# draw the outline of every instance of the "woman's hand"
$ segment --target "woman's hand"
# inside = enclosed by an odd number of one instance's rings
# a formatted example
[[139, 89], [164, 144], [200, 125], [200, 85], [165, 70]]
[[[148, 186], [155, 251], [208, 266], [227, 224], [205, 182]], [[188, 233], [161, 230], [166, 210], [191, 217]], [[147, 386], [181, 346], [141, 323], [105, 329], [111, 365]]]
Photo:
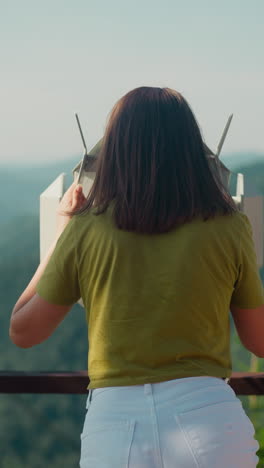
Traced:
[[59, 237], [62, 233], [65, 228], [73, 215], [71, 214], [81, 208], [84, 204], [86, 200], [82, 190], [82, 185], [77, 185], [75, 181], [65, 193], [62, 198], [59, 205], [57, 212], [57, 236]]

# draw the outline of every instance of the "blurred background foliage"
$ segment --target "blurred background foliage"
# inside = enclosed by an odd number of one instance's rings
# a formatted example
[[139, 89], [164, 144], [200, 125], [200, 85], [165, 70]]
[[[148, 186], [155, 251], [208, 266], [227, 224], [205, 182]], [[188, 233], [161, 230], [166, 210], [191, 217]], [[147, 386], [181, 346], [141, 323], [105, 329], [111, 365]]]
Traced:
[[[86, 369], [87, 357], [87, 330], [84, 312], [80, 306], [76, 305], [53, 335], [48, 341], [31, 349], [21, 350], [11, 343], [8, 336], [10, 314], [15, 302], [36, 269], [39, 259], [39, 226], [38, 211], [39, 195], [60, 172], [67, 172], [69, 182], [71, 168], [75, 166], [76, 160], [43, 168], [33, 167], [1, 167], [0, 172], [0, 197], [1, 217], [0, 246], [0, 303], [1, 307], [0, 322], [1, 329], [0, 352], [0, 371], [14, 370], [39, 371], [70, 371]], [[77, 468], [79, 463], [80, 439], [85, 413], [86, 395], [10, 395], [0, 394], [1, 443], [0, 468], [42, 468], [49, 466], [56, 468]], [[257, 438], [260, 444], [259, 456], [260, 460], [258, 467], [264, 467], [264, 397], [240, 397], [245, 409], [254, 424]], [[254, 358], [241, 344], [232, 324], [232, 350], [234, 371], [264, 370], [263, 360]], [[241, 166], [237, 170], [245, 175], [246, 180], [256, 187], [259, 193], [264, 194], [264, 161]]]

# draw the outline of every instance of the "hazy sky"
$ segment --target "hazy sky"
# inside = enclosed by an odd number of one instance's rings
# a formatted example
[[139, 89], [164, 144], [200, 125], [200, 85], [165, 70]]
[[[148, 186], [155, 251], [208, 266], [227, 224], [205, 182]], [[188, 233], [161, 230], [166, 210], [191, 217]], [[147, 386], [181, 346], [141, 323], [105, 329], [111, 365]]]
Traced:
[[85, 131], [88, 146], [92, 147], [103, 132], [108, 113], [118, 98], [132, 88], [143, 85], [172, 87], [181, 92], [190, 103], [199, 122], [208, 145], [215, 150], [228, 115], [233, 112], [234, 118], [224, 148], [225, 153], [250, 150], [264, 152], [264, 0], [252, 0], [124, 0], [0, 0], [0, 162], [38, 162], [59, 160], [82, 153], [82, 147], [73, 113], [77, 110]]

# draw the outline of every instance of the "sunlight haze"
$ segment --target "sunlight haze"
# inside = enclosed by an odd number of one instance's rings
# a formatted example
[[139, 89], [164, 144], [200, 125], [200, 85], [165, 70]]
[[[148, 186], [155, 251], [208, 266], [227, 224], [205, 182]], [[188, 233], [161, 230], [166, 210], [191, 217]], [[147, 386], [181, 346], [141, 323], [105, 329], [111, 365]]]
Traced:
[[0, 164], [51, 162], [82, 154], [82, 145], [73, 113], [78, 111], [89, 149], [102, 135], [109, 112], [118, 98], [131, 89], [140, 86], [169, 86], [183, 93], [190, 104], [198, 120], [207, 143], [212, 149], [216, 148], [228, 115], [234, 112], [234, 118], [222, 152], [254, 151], [264, 153], [263, 126], [264, 74], [263, 46], [264, 42], [264, 30], [263, 26], [264, 4], [263, 0], [224, 0], [220, 2], [205, 0], [188, 0], [184, 2], [176, 0], [124, 2], [120, 0], [95, 2], [80, 0], [75, 2], [67, 0], [24, 0], [11, 0], [7, 1], [0, 0], [1, 11], [0, 26], [0, 63], [1, 67], [0, 108]]

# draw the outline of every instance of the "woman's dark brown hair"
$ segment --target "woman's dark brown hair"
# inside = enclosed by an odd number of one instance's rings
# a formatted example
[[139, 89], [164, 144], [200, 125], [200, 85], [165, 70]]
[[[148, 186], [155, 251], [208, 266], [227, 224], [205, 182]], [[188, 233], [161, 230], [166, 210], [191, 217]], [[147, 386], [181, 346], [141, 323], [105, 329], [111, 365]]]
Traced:
[[236, 209], [232, 199], [220, 180], [210, 167], [199, 127], [188, 104], [181, 94], [169, 88], [141, 87], [131, 91], [121, 98], [114, 107], [110, 116], [97, 162], [95, 179], [85, 205], [79, 212], [87, 212], [93, 207], [94, 214], [98, 215], [104, 212], [112, 201], [114, 208], [113, 215], [117, 227], [123, 230], [149, 234], [168, 232], [172, 229], [197, 217], [201, 217], [205, 220], [219, 214], [230, 214]]

